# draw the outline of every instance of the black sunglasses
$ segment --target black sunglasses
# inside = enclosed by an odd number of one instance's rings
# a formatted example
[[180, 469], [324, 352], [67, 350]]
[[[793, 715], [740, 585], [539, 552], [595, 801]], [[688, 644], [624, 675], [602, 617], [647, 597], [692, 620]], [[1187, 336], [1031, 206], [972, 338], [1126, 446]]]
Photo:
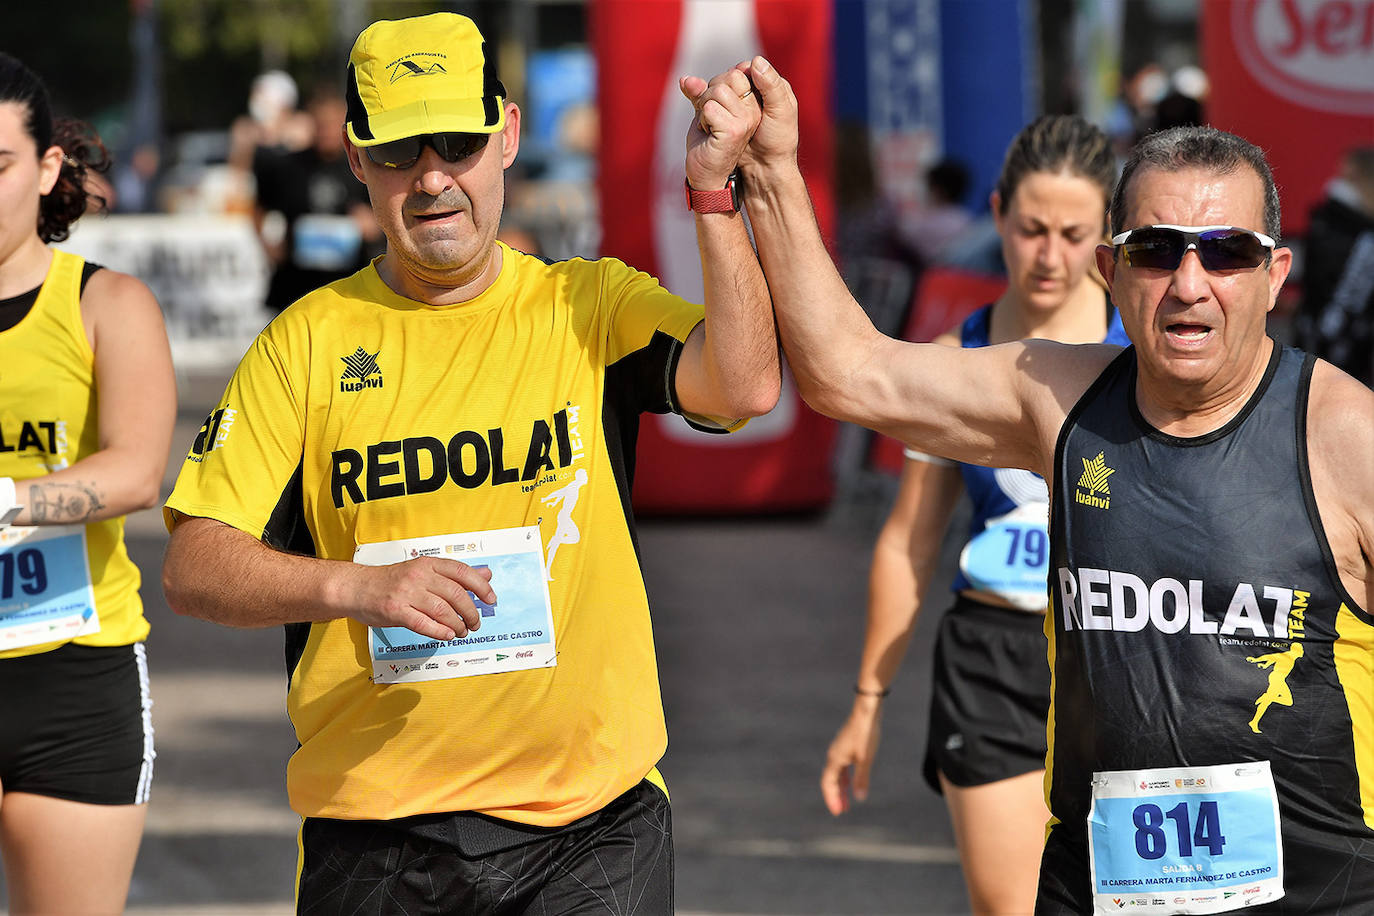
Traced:
[[487, 145], [492, 134], [448, 132], [413, 136], [365, 147], [367, 155], [374, 163], [388, 168], [405, 169], [414, 165], [418, 160], [425, 146], [433, 148], [443, 160], [449, 163], [457, 163], [477, 153]]
[[1233, 226], [1198, 226], [1152, 225], [1126, 231], [1110, 239], [1112, 246], [1120, 252], [1126, 266], [1174, 271], [1178, 269], [1188, 249], [1196, 250], [1203, 267], [1210, 271], [1253, 269], [1268, 260], [1276, 244], [1274, 239], [1264, 234]]

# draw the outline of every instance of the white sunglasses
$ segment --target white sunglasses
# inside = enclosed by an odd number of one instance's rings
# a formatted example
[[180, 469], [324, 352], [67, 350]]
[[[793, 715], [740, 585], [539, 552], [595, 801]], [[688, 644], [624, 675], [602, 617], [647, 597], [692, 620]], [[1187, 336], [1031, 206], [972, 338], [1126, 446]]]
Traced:
[[1159, 224], [1135, 228], [1112, 237], [1111, 245], [1120, 252], [1126, 266], [1176, 271], [1188, 250], [1196, 250], [1204, 268], [1210, 271], [1219, 271], [1255, 268], [1268, 259], [1276, 245], [1275, 240], [1267, 235], [1235, 226], [1188, 226]]

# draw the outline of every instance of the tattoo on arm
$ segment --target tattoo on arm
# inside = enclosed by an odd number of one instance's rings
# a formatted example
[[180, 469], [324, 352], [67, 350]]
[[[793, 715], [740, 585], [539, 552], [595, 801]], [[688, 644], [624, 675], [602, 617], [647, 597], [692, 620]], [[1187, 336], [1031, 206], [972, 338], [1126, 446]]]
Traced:
[[58, 524], [89, 521], [96, 513], [105, 507], [99, 492], [92, 483], [81, 482], [71, 483], [48, 483], [29, 485], [29, 510], [32, 521], [39, 524], [46, 523]]

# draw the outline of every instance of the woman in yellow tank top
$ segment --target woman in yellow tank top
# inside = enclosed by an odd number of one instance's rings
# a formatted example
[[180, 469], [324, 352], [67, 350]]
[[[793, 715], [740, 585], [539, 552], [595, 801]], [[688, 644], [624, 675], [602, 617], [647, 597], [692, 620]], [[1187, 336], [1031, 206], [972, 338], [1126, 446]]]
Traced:
[[0, 697], [0, 852], [13, 913], [114, 913], [123, 909], [143, 827], [154, 753], [143, 642], [148, 630], [138, 592], [139, 574], [124, 548], [123, 515], [157, 503], [175, 415], [175, 381], [160, 308], [144, 283], [50, 247], [87, 208], [87, 171], [109, 165], [100, 142], [73, 122], [54, 122], [42, 81], [15, 58], [0, 53]]

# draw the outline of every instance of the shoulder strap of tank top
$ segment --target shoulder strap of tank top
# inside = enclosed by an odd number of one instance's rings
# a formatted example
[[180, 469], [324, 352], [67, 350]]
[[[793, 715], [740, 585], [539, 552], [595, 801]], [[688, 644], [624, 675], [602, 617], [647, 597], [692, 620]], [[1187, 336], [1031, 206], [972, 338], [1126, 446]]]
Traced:
[[990, 321], [992, 304], [990, 303], [971, 313], [962, 323], [960, 329], [960, 343], [963, 348], [974, 348], [987, 346], [990, 338]]

